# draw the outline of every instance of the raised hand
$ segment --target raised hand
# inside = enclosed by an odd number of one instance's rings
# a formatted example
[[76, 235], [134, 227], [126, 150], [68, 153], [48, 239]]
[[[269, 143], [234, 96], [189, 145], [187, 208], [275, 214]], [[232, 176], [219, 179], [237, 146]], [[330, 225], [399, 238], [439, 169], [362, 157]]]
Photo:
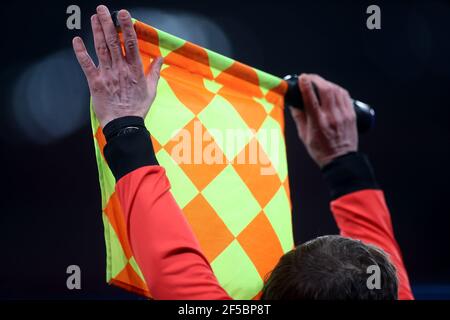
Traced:
[[[348, 92], [344, 89], [333, 83], [329, 82], [317, 75], [309, 74], [302, 74], [299, 79], [299, 84], [305, 106], [304, 111], [290, 107], [291, 112], [296, 124], [299, 136], [305, 145], [310, 155], [319, 166], [323, 167], [337, 157], [357, 150], [358, 142], [358, 137], [355, 112]], [[312, 83], [314, 82], [318, 90], [319, 97], [316, 96]]]
[[123, 33], [125, 52], [121, 48], [120, 41], [107, 6], [101, 5], [96, 8], [98, 12], [91, 17], [92, 30], [94, 37], [95, 47], [99, 62], [97, 67], [92, 61], [81, 38], [76, 36], [73, 40], [73, 47], [79, 63], [86, 77], [92, 98], [95, 113], [102, 127], [112, 120], [125, 116], [134, 116], [145, 117], [155, 97], [157, 85], [163, 60], [161, 56], [152, 61], [149, 74], [145, 76], [143, 70], [142, 62], [139, 53], [137, 38], [129, 12], [125, 10], [119, 10], [118, 19]]

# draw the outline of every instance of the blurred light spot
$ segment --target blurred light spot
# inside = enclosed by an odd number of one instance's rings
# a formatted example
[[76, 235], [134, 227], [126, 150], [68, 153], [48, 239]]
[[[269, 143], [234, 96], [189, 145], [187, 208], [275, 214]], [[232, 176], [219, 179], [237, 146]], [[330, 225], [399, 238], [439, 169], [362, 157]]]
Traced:
[[65, 137], [81, 127], [88, 119], [88, 109], [89, 101], [84, 77], [71, 49], [67, 49], [48, 56], [25, 71], [16, 82], [13, 94], [11, 114], [16, 125], [15, 127], [25, 139], [38, 144], [46, 144]]

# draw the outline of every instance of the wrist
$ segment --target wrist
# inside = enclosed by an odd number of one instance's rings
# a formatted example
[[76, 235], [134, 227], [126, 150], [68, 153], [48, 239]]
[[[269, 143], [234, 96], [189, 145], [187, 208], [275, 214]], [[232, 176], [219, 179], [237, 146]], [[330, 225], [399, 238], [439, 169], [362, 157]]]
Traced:
[[368, 159], [364, 154], [357, 152], [351, 152], [338, 157], [321, 169], [323, 177], [329, 188], [332, 199], [335, 199], [344, 195], [361, 190], [368, 189], [379, 189], [372, 167]]
[[103, 128], [103, 132], [106, 140], [108, 142], [115, 137], [126, 134], [129, 132], [131, 133], [134, 130], [146, 130], [145, 123], [142, 117], [136, 116], [123, 116], [125, 117], [120, 117], [108, 122]]
[[116, 120], [130, 117], [139, 118], [143, 119], [145, 117], [138, 113], [127, 112], [123, 114], [115, 114], [103, 119], [99, 118], [99, 122], [101, 127], [104, 128], [109, 124], [112, 122], [116, 122]]
[[102, 129], [107, 143], [104, 149], [104, 155], [109, 167], [117, 181], [122, 177], [134, 170], [144, 166], [153, 165], [159, 165], [154, 152], [150, 135], [146, 127], [142, 117], [132, 116], [126, 116], [112, 120]]
[[335, 151], [330, 155], [324, 156], [317, 160], [316, 162], [319, 166], [321, 169], [331, 163], [336, 159], [351, 153], [357, 153], [357, 148], [346, 148], [339, 150]]

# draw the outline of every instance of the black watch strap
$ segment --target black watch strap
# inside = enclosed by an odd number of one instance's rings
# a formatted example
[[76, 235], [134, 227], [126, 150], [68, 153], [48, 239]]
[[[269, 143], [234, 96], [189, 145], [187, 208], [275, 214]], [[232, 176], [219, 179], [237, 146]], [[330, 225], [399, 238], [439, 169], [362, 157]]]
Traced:
[[104, 149], [104, 156], [116, 180], [118, 180], [130, 172], [144, 166], [153, 165], [159, 165], [153, 149], [150, 134], [146, 128], [144, 120], [140, 117], [131, 116], [121, 117], [110, 122], [102, 129], [107, 143]]

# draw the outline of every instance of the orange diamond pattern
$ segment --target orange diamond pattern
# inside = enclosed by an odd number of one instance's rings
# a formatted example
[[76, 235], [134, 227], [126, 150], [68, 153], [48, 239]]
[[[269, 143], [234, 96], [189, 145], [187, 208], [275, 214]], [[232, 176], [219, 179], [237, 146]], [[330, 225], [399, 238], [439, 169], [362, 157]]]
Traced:
[[261, 277], [261, 278], [265, 279], [268, 273], [273, 270], [279, 259], [283, 255], [283, 251], [276, 234], [272, 227], [270, 222], [264, 213], [259, 213], [253, 220], [238, 236], [237, 239], [248, 255], [253, 262]]
[[[191, 138], [186, 146], [188, 147], [182, 150], [190, 150], [189, 163], [178, 163], [180, 167], [195, 185], [199, 191], [203, 190], [205, 186], [209, 184], [227, 165], [224, 163], [205, 163], [205, 154], [214, 158], [215, 159], [226, 159], [221, 150], [214, 141], [214, 140], [198, 119], [195, 118], [183, 128], [186, 132], [192, 133]], [[163, 148], [171, 155], [176, 152], [175, 148], [180, 145], [180, 140], [186, 138], [181, 133], [177, 133]], [[182, 152], [180, 151], [181, 156], [183, 156]], [[200, 134], [200, 138], [195, 138], [199, 136]]]
[[132, 251], [128, 241], [127, 234], [126, 226], [123, 217], [124, 217], [120, 203], [117, 194], [114, 192], [110, 198], [104, 212], [108, 218], [110, 223], [118, 237], [122, 245], [123, 250], [126, 257], [130, 259], [132, 255]]
[[[270, 200], [277, 191], [281, 185], [281, 182], [277, 174], [261, 174], [265, 172], [276, 172], [271, 163], [257, 139], [253, 138], [237, 156], [233, 162], [233, 166], [238, 174], [248, 187], [262, 208], [265, 207]], [[242, 164], [242, 159], [247, 160]], [[252, 158], [252, 155], [257, 155]]]
[[238, 112], [242, 118], [247, 124], [250, 129], [258, 130], [265, 119], [267, 115], [265, 110], [260, 104], [253, 100], [250, 96], [242, 94], [231, 89], [227, 87], [223, 87], [218, 93], [230, 102]]
[[179, 100], [183, 102], [183, 104], [195, 114], [200, 113], [210, 102], [213, 98], [214, 94], [207, 90], [204, 86], [202, 77], [175, 66], [170, 66], [161, 71], [161, 76], [165, 78], [172, 90]]
[[[209, 261], [213, 261], [234, 239], [234, 237], [227, 227], [207, 201], [200, 193], [188, 205], [183, 208], [184, 213], [198, 239], [205, 254]], [[210, 240], [214, 238], [214, 242]]]

